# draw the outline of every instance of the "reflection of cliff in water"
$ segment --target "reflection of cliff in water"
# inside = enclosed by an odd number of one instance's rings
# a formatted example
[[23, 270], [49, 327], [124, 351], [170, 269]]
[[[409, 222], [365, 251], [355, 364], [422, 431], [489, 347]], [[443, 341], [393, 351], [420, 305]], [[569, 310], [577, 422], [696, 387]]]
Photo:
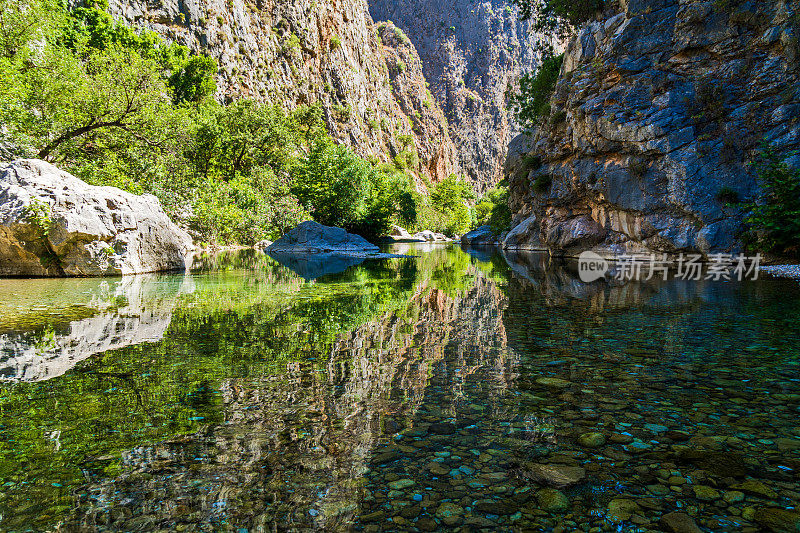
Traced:
[[509, 287], [510, 311], [504, 324], [509, 330], [509, 345], [548, 354], [583, 355], [590, 359], [605, 354], [616, 358], [625, 353], [648, 354], [652, 357], [671, 357], [677, 360], [699, 357], [725, 357], [746, 367], [747, 355], [741, 352], [741, 346], [780, 343], [790, 345], [791, 340], [781, 341], [781, 331], [797, 331], [796, 299], [786, 298], [787, 284], [772, 280], [752, 281], [695, 281], [676, 278], [644, 280], [582, 282], [579, 278], [576, 263], [552, 258], [543, 253], [505, 251], [504, 256], [512, 271]]
[[[266, 377], [226, 379], [222, 386], [222, 424], [210, 425], [195, 434], [123, 452], [123, 475], [109, 480], [100, 475], [87, 487], [77, 508], [82, 512], [60, 528], [66, 532], [108, 527], [115, 529], [172, 529], [179, 523], [217, 527], [286, 529], [311, 527], [327, 530], [345, 530], [362, 509], [366, 477], [377, 446], [420, 422], [417, 410], [454, 409], [470, 392], [464, 390], [465, 381], [474, 374], [479, 382], [482, 368], [496, 369], [491, 387], [504, 386], [507, 360], [501, 312], [504, 298], [494, 282], [468, 263], [454, 275], [461, 285], [453, 289], [446, 272], [435, 272], [427, 278], [419, 271], [424, 265], [406, 263], [415, 279], [407, 303], [336, 336], [327, 353], [288, 364], [284, 374]], [[455, 376], [450, 392], [443, 397], [439, 392], [444, 383], [436, 382], [437, 391], [432, 397], [428, 391], [433, 375]], [[435, 399], [438, 405], [425, 405]]]
[[85, 279], [5, 280], [0, 283], [6, 294], [0, 307], [0, 381], [39, 381], [60, 376], [80, 362], [94, 354], [147, 342], [156, 342], [162, 338], [170, 323], [171, 315], [179, 295], [192, 292], [193, 286], [192, 278], [180, 276], [139, 275], [110, 280], [98, 279]]

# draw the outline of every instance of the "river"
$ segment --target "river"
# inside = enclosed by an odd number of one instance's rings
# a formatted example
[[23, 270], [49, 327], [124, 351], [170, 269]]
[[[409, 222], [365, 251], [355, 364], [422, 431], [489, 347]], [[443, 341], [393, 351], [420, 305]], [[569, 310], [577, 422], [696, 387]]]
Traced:
[[743, 531], [776, 521], [800, 520], [794, 507], [800, 499], [800, 285], [789, 280], [580, 282], [572, 266], [538, 254], [503, 254], [491, 249], [465, 251], [453, 246], [403, 246], [392, 251], [418, 256], [342, 265], [337, 273], [315, 264], [283, 264], [253, 250], [204, 258], [193, 273], [104, 279], [0, 280], [0, 528], [4, 531], [215, 531], [352, 530], [633, 531], [668, 530], [681, 521], [705, 531]]

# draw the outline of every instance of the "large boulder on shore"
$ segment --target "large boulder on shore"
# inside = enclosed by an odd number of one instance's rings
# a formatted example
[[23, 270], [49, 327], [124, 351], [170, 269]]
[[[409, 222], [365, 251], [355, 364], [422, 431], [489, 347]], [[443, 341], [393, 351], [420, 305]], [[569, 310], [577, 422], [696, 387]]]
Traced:
[[461, 243], [467, 245], [487, 245], [496, 244], [498, 240], [490, 225], [483, 225], [467, 233], [461, 237]]
[[185, 269], [190, 266], [194, 248], [190, 236], [170, 220], [155, 197], [151, 195], [137, 196], [113, 187], [92, 186], [42, 160], [24, 159], [0, 164], [0, 276], [93, 276], [122, 275]]
[[341, 228], [325, 226], [313, 221], [306, 221], [289, 231], [280, 239], [267, 248], [268, 253], [318, 253], [333, 252], [349, 254], [375, 254], [379, 252], [379, 248], [358, 235], [351, 234]]

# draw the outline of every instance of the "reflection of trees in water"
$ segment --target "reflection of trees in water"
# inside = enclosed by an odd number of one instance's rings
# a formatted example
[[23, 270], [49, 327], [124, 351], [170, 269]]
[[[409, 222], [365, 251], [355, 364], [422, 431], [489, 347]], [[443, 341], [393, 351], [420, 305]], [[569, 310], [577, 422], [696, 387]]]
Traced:
[[[221, 387], [222, 423], [179, 439], [123, 452], [124, 474], [111, 479], [99, 474], [79, 503], [81, 513], [62, 527], [66, 531], [113, 521], [116, 527], [167, 527], [180, 521], [253, 528], [261, 526], [343, 528], [357, 516], [372, 452], [377, 442], [414, 423], [414, 412], [424, 404], [431, 377], [444, 373], [454, 383], [449, 405], [436, 406], [450, 411], [470, 393], [463, 390], [464, 381], [487, 366], [505, 371], [504, 338], [500, 311], [503, 297], [497, 286], [466, 261], [460, 274], [445, 282], [451, 293], [436, 287], [443, 278], [433, 279], [437, 269], [413, 271], [416, 283], [409, 283], [408, 270], [369, 272], [358, 295], [380, 293], [380, 288], [368, 286], [376, 279], [394, 279], [404, 296], [402, 304], [331, 337], [295, 330], [293, 338], [306, 355], [284, 363], [285, 372], [267, 377], [224, 378]], [[322, 320], [320, 313], [300, 307], [292, 310], [294, 321], [279, 313], [274, 318], [288, 326], [306, 323], [333, 325], [335, 319]], [[254, 322], [242, 322], [236, 331], [220, 327], [228, 336], [223, 342], [245, 346], [247, 335], [258, 330]], [[332, 307], [335, 316], [346, 314], [349, 303], [339, 300]], [[355, 283], [365, 272], [356, 270], [346, 282]], [[363, 307], [355, 294], [352, 305]]]

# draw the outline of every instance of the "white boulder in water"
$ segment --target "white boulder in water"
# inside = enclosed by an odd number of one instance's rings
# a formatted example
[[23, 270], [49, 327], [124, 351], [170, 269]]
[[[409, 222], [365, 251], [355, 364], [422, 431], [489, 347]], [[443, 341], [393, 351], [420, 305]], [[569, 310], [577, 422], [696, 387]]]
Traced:
[[134, 195], [113, 187], [92, 186], [44, 161], [29, 159], [0, 164], [0, 276], [91, 276], [122, 275], [171, 270], [184, 270], [190, 266], [194, 249], [190, 236], [171, 221], [162, 208], [157, 198], [151, 195]]

